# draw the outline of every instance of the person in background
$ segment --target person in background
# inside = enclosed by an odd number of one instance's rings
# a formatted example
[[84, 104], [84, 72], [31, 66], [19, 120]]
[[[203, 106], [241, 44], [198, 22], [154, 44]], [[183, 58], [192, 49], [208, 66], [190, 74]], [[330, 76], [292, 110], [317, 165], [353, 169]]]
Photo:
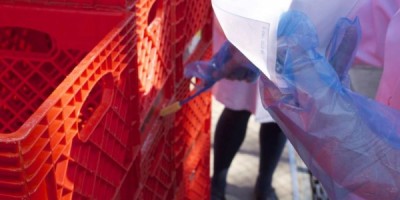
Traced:
[[[277, 200], [278, 198], [272, 186], [272, 179], [286, 142], [286, 138], [279, 126], [273, 121], [268, 112], [262, 106], [259, 91], [258, 81], [251, 82], [223, 79], [216, 83], [213, 88], [213, 94], [215, 98], [225, 106], [216, 125], [214, 139], [214, 158], [213, 174], [211, 180], [211, 196], [212, 200], [220, 200], [225, 199], [225, 193], [229, 168], [234, 158], [245, 138], [248, 122], [251, 115], [254, 114], [256, 121], [261, 123], [259, 133], [259, 137], [260, 151], [258, 176], [255, 184], [254, 193], [255, 200]], [[219, 50], [226, 39], [223, 34], [216, 20], [214, 21], [213, 50]]]
[[[272, 177], [279, 160], [286, 141], [286, 138], [281, 129], [272, 119], [261, 103], [259, 88], [259, 78], [260, 72], [237, 48], [224, 38], [222, 32], [218, 32], [214, 34], [214, 42], [213, 47], [217, 51], [209, 61], [196, 61], [188, 64], [185, 68], [185, 77], [196, 77], [201, 79], [204, 87], [214, 86], [213, 93], [217, 100], [224, 104], [225, 108], [222, 113], [216, 125], [214, 145], [214, 173], [211, 179], [211, 198], [214, 200], [221, 200], [225, 199], [225, 191], [228, 171], [234, 157], [245, 138], [248, 120], [253, 113], [257, 121], [262, 123], [260, 130], [260, 161], [258, 177], [255, 184], [254, 197], [258, 200], [276, 200], [278, 198], [272, 186]], [[215, 28], [216, 32], [222, 29]]]

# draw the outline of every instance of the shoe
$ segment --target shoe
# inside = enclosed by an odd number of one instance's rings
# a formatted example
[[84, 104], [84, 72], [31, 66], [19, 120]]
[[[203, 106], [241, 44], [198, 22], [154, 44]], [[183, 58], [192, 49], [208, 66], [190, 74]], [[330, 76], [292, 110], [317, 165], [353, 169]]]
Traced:
[[271, 180], [269, 181], [264, 178], [262, 178], [259, 176], [258, 175], [256, 182], [254, 192], [254, 200], [279, 200], [278, 196], [276, 195], [275, 190], [271, 185]]
[[274, 188], [272, 188], [268, 190], [268, 192], [264, 193], [266, 192], [260, 192], [256, 190], [254, 196], [254, 200], [279, 200], [278, 196], [277, 196], [275, 191]]
[[212, 191], [211, 196], [211, 200], [226, 200], [225, 196], [224, 195], [224, 194], [213, 193]]
[[269, 192], [268, 191], [267, 196], [265, 200], [279, 200], [279, 199], [276, 193], [274, 188], [271, 188]]
[[227, 174], [227, 170], [224, 170], [219, 173], [216, 174], [215, 173], [211, 179], [211, 200], [226, 200], [225, 196], [226, 180]]

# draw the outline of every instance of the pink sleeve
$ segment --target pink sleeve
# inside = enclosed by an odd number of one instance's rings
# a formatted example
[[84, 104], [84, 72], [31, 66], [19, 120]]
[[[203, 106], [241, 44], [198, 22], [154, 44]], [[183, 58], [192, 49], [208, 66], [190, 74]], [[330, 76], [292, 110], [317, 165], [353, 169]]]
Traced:
[[212, 49], [213, 47], [213, 53], [216, 53], [222, 45], [226, 40], [226, 38], [222, 29], [216, 17], [214, 15], [213, 22], [213, 38], [212, 40], [213, 44]]
[[352, 13], [360, 18], [362, 33], [361, 42], [356, 57], [355, 64], [365, 64], [383, 68], [383, 72], [376, 96], [376, 100], [380, 102], [400, 110], [400, 37], [400, 0], [366, 0]]
[[354, 15], [359, 17], [362, 29], [362, 35], [359, 50], [356, 55], [356, 64], [366, 64], [381, 67], [383, 66], [384, 58], [384, 53], [386, 33], [387, 29], [392, 17], [397, 11], [400, 5], [400, 0], [365, 0], [361, 2], [361, 6], [355, 11]]
[[385, 54], [384, 57], [384, 68], [380, 83], [378, 90], [376, 99], [381, 102], [385, 104], [395, 108], [400, 109], [400, 46], [400, 10], [399, 9], [395, 15], [392, 18], [388, 26], [385, 40], [384, 49]]

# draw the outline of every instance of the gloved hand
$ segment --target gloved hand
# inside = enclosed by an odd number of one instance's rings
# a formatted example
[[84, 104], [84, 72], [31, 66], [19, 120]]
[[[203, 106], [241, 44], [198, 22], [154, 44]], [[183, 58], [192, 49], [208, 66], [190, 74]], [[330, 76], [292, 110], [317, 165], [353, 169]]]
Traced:
[[316, 177], [320, 180], [331, 199], [399, 199], [400, 193], [400, 112], [351, 91], [347, 86], [347, 72], [352, 60], [359, 38], [359, 25], [357, 20], [351, 21], [344, 19], [339, 21], [326, 57], [319, 54], [317, 50], [318, 40], [315, 29], [307, 17], [302, 13], [291, 11], [283, 16], [278, 29], [278, 57], [276, 69], [286, 84], [285, 88], [279, 88], [265, 76], [261, 77], [262, 86], [261, 93], [264, 105], [279, 124], [305, 163]]
[[204, 85], [207, 86], [212, 85], [216, 82], [224, 78], [232, 80], [243, 80], [249, 82], [253, 82], [259, 77], [260, 73], [259, 69], [252, 64], [239, 50], [228, 41], [226, 41], [216, 54], [212, 58], [210, 61], [198, 61], [190, 63], [185, 67], [185, 77], [196, 77], [202, 80]]

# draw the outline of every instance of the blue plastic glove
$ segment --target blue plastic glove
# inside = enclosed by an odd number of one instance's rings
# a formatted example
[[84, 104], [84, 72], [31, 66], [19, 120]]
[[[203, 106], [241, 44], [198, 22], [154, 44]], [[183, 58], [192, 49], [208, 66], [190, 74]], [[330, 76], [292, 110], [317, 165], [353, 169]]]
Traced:
[[243, 80], [249, 82], [253, 82], [259, 77], [260, 73], [259, 69], [252, 64], [237, 48], [227, 41], [223, 45], [210, 61], [199, 61], [193, 62], [185, 66], [185, 77], [196, 77], [202, 80], [204, 85], [207, 86], [212, 85], [216, 82], [224, 78], [232, 80]]
[[290, 11], [283, 16], [278, 29], [278, 63], [276, 68], [288, 87], [280, 89], [264, 76], [261, 77], [262, 86], [261, 93], [264, 105], [279, 124], [306, 164], [312, 172], [321, 182], [331, 199], [343, 200], [348, 199], [400, 199], [400, 112], [363, 96], [358, 95], [347, 88], [347, 71], [351, 63], [359, 38], [359, 25], [357, 20], [353, 21], [343, 19], [337, 24], [337, 28], [327, 52], [328, 59], [317, 52], [318, 40], [315, 29], [310, 21], [304, 14], [294, 11]]

